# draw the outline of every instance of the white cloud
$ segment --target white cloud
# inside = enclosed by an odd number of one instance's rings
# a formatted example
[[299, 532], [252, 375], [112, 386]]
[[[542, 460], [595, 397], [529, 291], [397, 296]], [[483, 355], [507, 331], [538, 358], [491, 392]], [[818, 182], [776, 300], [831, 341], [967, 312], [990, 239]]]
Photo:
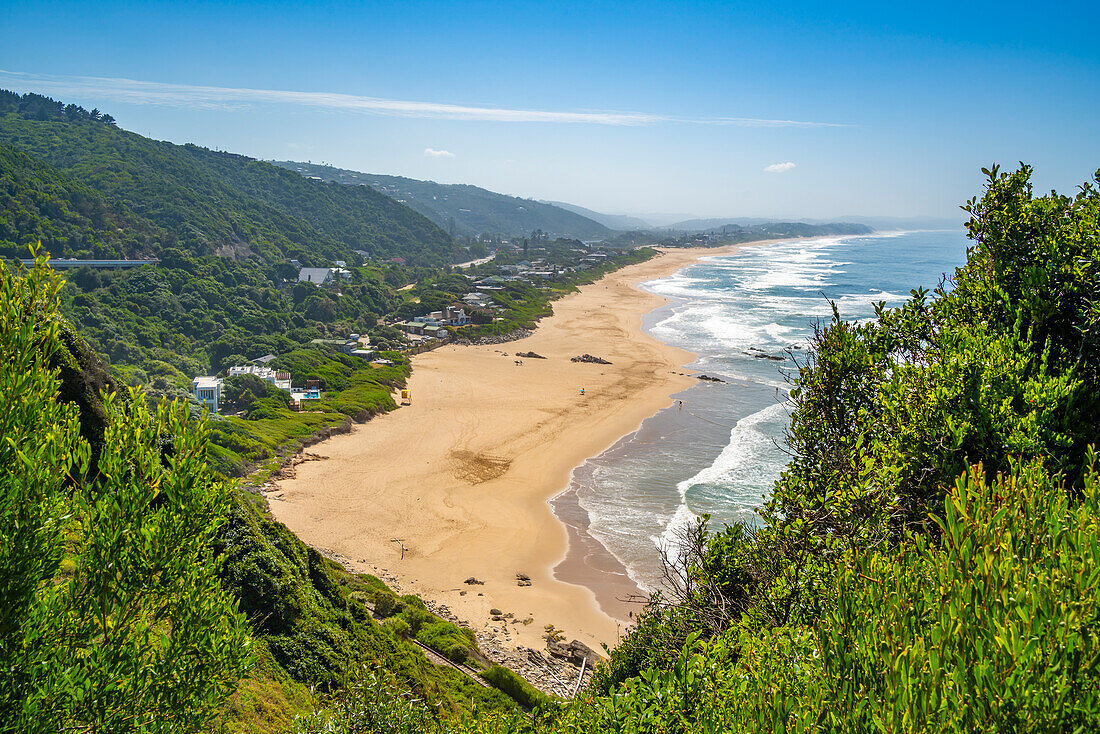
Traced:
[[845, 127], [847, 124], [747, 118], [688, 119], [648, 113], [605, 111], [555, 111], [455, 105], [443, 103], [396, 100], [336, 93], [215, 87], [140, 81], [132, 79], [44, 75], [0, 70], [0, 85], [13, 91], [41, 93], [57, 97], [107, 100], [136, 104], [147, 104], [214, 109], [238, 109], [247, 104], [284, 104], [359, 112], [373, 115], [477, 121], [575, 123], [623, 126], [633, 126], [669, 123], [766, 127]]
[[439, 150], [429, 147], [424, 150], [424, 156], [431, 158], [453, 158], [454, 154], [446, 150], [439, 149]]
[[763, 170], [770, 173], [783, 173], [791, 170], [797, 167], [795, 163], [788, 161], [789, 162], [777, 163], [766, 166]]

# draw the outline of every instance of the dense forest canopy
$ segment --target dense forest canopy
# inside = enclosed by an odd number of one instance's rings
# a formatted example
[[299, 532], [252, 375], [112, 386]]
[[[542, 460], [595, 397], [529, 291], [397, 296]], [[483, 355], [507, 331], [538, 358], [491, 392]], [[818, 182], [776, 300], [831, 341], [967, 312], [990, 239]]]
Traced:
[[[415, 264], [438, 265], [453, 261], [456, 254], [449, 235], [417, 213], [374, 190], [322, 185], [255, 159], [194, 146], [157, 141], [119, 129], [109, 117], [33, 94], [19, 95], [4, 91], [0, 95], [0, 142], [54, 168], [56, 178], [68, 178], [100, 194], [111, 208], [127, 213], [152, 235], [142, 246], [149, 253], [170, 246], [196, 256], [220, 255], [237, 259], [254, 259], [268, 265], [289, 259], [320, 263], [336, 259], [354, 261], [358, 249], [378, 258], [400, 256]], [[91, 255], [90, 247], [71, 248], [68, 241], [47, 239], [42, 242], [55, 255]], [[24, 178], [25, 161], [5, 159], [4, 178]], [[26, 243], [0, 241], [7, 255]], [[63, 189], [55, 192], [61, 202], [70, 203], [70, 191]], [[121, 254], [134, 254], [123, 247]]]

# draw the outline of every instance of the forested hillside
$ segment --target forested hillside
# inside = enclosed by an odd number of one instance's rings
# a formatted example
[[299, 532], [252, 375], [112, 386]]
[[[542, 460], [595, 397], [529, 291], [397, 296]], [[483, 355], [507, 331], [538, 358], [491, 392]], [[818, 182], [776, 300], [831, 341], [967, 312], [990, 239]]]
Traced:
[[441, 184], [402, 177], [364, 173], [315, 164], [275, 160], [275, 165], [297, 172], [304, 176], [360, 187], [364, 184], [405, 203], [423, 214], [454, 235], [473, 236], [484, 234], [506, 237], [523, 237], [538, 229], [551, 236], [586, 240], [606, 237], [612, 232], [609, 228], [578, 213], [547, 203], [495, 193], [472, 185], [456, 184]]
[[[290, 258], [323, 266], [333, 259], [356, 260], [355, 249], [379, 258], [400, 256], [415, 264], [438, 265], [452, 262], [455, 254], [450, 237], [419, 214], [373, 190], [325, 186], [254, 159], [193, 146], [157, 141], [117, 128], [112, 119], [35, 95], [0, 92], [0, 142], [53, 167], [61, 174], [100, 194], [115, 210], [126, 210], [152, 235], [143, 247], [154, 252], [171, 246], [194, 256], [220, 256], [272, 265]], [[68, 243], [43, 242], [49, 247], [60, 247], [59, 255], [95, 254], [90, 248], [66, 249]], [[5, 159], [5, 166], [23, 166], [23, 161]], [[2, 244], [8, 250], [25, 242]], [[105, 242], [100, 254], [109, 254]]]
[[160, 228], [134, 214], [120, 203], [110, 200], [86, 185], [10, 146], [0, 143], [0, 255], [25, 257], [28, 245], [41, 242], [44, 249], [56, 256], [71, 253], [87, 252], [97, 257], [135, 257], [155, 254], [164, 238]]

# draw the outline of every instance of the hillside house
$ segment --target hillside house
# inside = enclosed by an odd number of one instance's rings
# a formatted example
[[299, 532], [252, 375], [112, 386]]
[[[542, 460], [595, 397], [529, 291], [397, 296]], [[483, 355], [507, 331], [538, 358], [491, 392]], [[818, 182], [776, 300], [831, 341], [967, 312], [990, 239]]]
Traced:
[[192, 386], [192, 393], [197, 400], [209, 409], [211, 415], [217, 415], [221, 398], [223, 385], [223, 380], [215, 376], [198, 376], [193, 379]]
[[230, 367], [227, 372], [229, 377], [247, 374], [253, 375], [264, 381], [269, 383], [279, 389], [289, 391], [291, 387], [291, 376], [289, 372], [279, 372], [269, 367], [256, 365]]
[[463, 307], [453, 306], [447, 306], [443, 313], [443, 320], [447, 325], [454, 326], [464, 326], [470, 324], [470, 320]]
[[489, 301], [488, 297], [484, 294], [475, 292], [464, 295], [461, 300], [468, 306], [478, 308], [482, 308], [486, 306]]
[[298, 282], [306, 282], [313, 283], [317, 285], [325, 285], [333, 279], [333, 269], [329, 268], [301, 268], [298, 277]]
[[351, 276], [351, 272], [345, 268], [341, 267], [334, 267], [330, 268], [301, 268], [298, 277], [298, 282], [307, 282], [319, 285], [325, 285], [335, 281], [338, 276], [345, 280]]

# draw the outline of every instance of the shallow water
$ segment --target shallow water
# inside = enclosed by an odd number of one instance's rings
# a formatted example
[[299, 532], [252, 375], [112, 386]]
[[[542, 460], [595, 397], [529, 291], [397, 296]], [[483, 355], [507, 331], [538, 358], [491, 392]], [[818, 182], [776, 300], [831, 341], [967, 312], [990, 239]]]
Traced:
[[787, 377], [796, 366], [788, 353], [798, 356], [812, 334], [814, 325], [830, 318], [833, 301], [845, 319], [871, 318], [876, 301], [898, 306], [917, 285], [932, 289], [964, 261], [967, 241], [962, 230], [888, 233], [784, 242], [765, 247], [748, 247], [733, 255], [707, 258], [667, 278], [647, 282], [642, 286], [673, 301], [645, 317], [643, 324], [657, 339], [700, 355], [691, 368], [724, 381], [701, 383], [675, 396], [677, 404], [656, 414], [610, 449], [575, 470], [570, 488], [588, 517], [588, 532], [624, 564], [632, 579], [645, 589], [653, 589], [659, 581], [661, 552], [674, 543], [679, 530], [708, 513], [715, 527], [737, 522], [755, 524], [757, 512], [787, 462], [783, 439], [789, 415]]

